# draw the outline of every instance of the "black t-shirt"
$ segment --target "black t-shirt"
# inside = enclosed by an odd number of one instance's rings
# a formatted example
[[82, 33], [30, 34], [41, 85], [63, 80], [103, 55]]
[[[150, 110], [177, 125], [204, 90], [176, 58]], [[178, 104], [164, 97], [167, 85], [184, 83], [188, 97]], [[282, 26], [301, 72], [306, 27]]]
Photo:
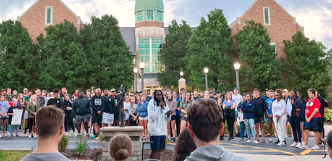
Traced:
[[328, 103], [324, 98], [319, 95], [318, 97], [317, 97], [320, 102], [321, 106], [320, 105], [319, 113], [320, 113], [322, 118], [324, 118], [324, 112], [326, 107], [328, 107]]
[[[14, 111], [14, 109], [18, 109], [18, 106], [14, 107], [15, 106], [11, 106], [8, 110], [7, 113], [14, 113], [13, 109]], [[8, 123], [9, 124], [11, 124], [12, 118], [14, 116], [9, 116]]]
[[56, 99], [52, 98], [48, 100], [47, 106], [52, 105], [54, 105], [59, 108], [62, 109], [62, 101], [60, 99]]

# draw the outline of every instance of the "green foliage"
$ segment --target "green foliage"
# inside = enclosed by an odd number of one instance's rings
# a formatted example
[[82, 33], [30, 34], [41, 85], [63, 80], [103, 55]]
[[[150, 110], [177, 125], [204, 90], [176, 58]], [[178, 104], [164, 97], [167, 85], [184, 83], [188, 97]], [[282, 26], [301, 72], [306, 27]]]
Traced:
[[324, 59], [327, 57], [326, 48], [322, 44], [317, 42], [313, 40], [311, 41], [307, 38], [300, 32], [296, 33], [298, 34], [293, 35], [292, 40], [284, 41], [285, 47], [284, 51], [287, 55], [287, 59], [282, 59], [282, 65], [289, 77], [287, 81], [287, 85], [301, 92], [303, 96], [306, 96], [306, 93], [309, 88], [316, 88], [323, 97], [326, 97], [327, 93], [327, 88], [330, 84], [331, 80], [327, 70], [329, 63], [330, 65], [329, 59]]
[[231, 30], [224, 15], [222, 10], [216, 9], [208, 14], [208, 22], [202, 17], [198, 27], [194, 29], [190, 38], [188, 42], [188, 53], [184, 59], [188, 69], [191, 73], [190, 77], [192, 84], [201, 89], [205, 89], [205, 77], [203, 71], [205, 67], [209, 67], [208, 80], [208, 87], [223, 90], [228, 90], [232, 87], [231, 83], [230, 74], [232, 71], [232, 62], [230, 58], [228, 53], [231, 48], [231, 44], [232, 40], [230, 36], [231, 34]]
[[83, 87], [86, 83], [86, 74], [87, 58], [80, 43], [80, 37], [74, 24], [66, 20], [62, 23], [61, 23], [54, 26], [50, 26], [45, 29], [47, 33], [47, 37], [43, 38], [41, 36], [38, 38], [40, 46], [39, 53], [41, 57], [40, 70], [40, 79], [43, 87], [47, 89], [51, 89], [54, 87], [59, 87], [64, 86], [72, 90]]
[[99, 136], [100, 142], [104, 142], [105, 141], [105, 137], [104, 137], [102, 132], [100, 132]]
[[241, 61], [245, 62], [249, 68], [241, 70], [251, 81], [256, 87], [262, 90], [267, 88], [271, 89], [275, 89], [278, 87], [278, 83], [281, 77], [280, 78], [281, 73], [278, 68], [278, 64], [275, 58], [276, 56], [271, 49], [270, 43], [270, 39], [266, 29], [260, 23], [256, 23], [252, 20], [245, 23], [247, 24], [235, 37], [238, 43], [239, 53], [239, 57]]
[[133, 58], [132, 54], [129, 49], [122, 37], [121, 33], [118, 26], [118, 22], [113, 16], [105, 15], [100, 18], [94, 17], [91, 18], [91, 23], [85, 25], [83, 29], [81, 30], [82, 42], [87, 58], [89, 58], [89, 63], [84, 67], [88, 69], [87, 77], [88, 75], [88, 86], [95, 86], [103, 88], [108, 88], [119, 87], [121, 83], [126, 87], [130, 87], [133, 83], [134, 76], [133, 71], [134, 66], [132, 63]]
[[24, 28], [19, 21], [8, 20], [1, 23], [0, 26], [0, 57], [1, 61], [0, 70], [0, 87], [5, 88], [10, 87], [14, 87], [18, 89], [22, 89], [23, 85], [28, 87], [32, 87], [38, 85], [38, 70], [37, 62], [35, 57], [36, 53], [36, 45], [34, 45], [26, 29]]
[[325, 117], [326, 121], [332, 121], [332, 109], [327, 109]]
[[184, 57], [185, 57], [188, 51], [188, 46], [187, 48], [188, 41], [191, 35], [191, 30], [190, 26], [185, 22], [187, 21], [182, 21], [182, 24], [178, 24], [176, 20], [173, 20], [169, 26], [168, 29], [168, 33], [165, 38], [165, 42], [162, 46], [161, 52], [160, 53], [160, 57], [162, 64], [165, 64], [166, 68], [165, 72], [159, 73], [158, 74], [158, 80], [162, 86], [178, 86], [179, 72], [180, 74], [181, 68], [184, 72], [184, 77], [187, 81], [186, 85], [190, 84], [188, 82], [190, 73], [186, 68], [186, 67], [182, 59]]
[[79, 138], [75, 144], [76, 144], [75, 150], [74, 154], [81, 156], [85, 153], [83, 152], [88, 149], [87, 139], [84, 137], [79, 137]]
[[59, 143], [58, 147], [59, 151], [65, 151], [67, 147], [69, 140], [67, 135], [62, 135], [62, 137]]
[[0, 160], [3, 161], [18, 161], [25, 157], [25, 156], [29, 154], [29, 152], [25, 151], [0, 151]]

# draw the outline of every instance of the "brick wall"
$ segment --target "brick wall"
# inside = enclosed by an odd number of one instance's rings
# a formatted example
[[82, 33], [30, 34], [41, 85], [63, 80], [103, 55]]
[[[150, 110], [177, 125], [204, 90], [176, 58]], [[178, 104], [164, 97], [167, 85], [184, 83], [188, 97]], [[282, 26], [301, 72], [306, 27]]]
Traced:
[[[234, 26], [232, 26], [232, 35], [236, 35], [246, 25], [245, 21], [253, 20], [256, 22], [261, 23], [266, 28], [269, 35], [271, 39], [271, 42], [276, 42], [276, 47], [277, 57], [285, 57], [286, 55], [283, 51], [285, 47], [282, 40], [290, 40], [293, 35], [298, 31], [302, 32], [302, 27], [296, 23], [294, 18], [289, 15], [282, 7], [273, 0], [258, 0], [242, 17], [237, 19]], [[271, 25], [264, 25], [264, 21], [263, 16], [264, 18], [263, 9], [265, 7], [270, 7], [270, 19]]]
[[44, 29], [48, 27], [45, 23], [46, 6], [53, 6], [53, 18], [52, 25], [58, 24], [64, 22], [65, 19], [71, 22], [73, 22], [79, 32], [82, 26], [82, 25], [79, 17], [77, 17], [59, 0], [39, 0], [21, 17], [19, 17], [19, 20], [22, 24], [28, 31], [32, 39], [35, 43], [37, 42], [36, 38], [42, 33], [46, 36], [46, 32]]

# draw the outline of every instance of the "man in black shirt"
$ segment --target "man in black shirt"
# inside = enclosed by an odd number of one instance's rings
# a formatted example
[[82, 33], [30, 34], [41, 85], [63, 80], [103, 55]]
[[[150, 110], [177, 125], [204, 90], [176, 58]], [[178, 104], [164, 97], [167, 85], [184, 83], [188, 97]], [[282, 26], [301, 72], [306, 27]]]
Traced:
[[58, 108], [62, 109], [62, 101], [59, 99], [60, 93], [59, 89], [54, 89], [53, 94], [54, 92], [53, 97], [54, 98], [50, 98], [47, 103], [47, 106], [53, 105], [57, 107]]
[[74, 100], [73, 104], [72, 105], [72, 111], [75, 116], [75, 120], [77, 124], [77, 128], [78, 132], [79, 135], [83, 135], [81, 133], [81, 125], [83, 121], [85, 132], [86, 130], [86, 136], [89, 137], [88, 123], [90, 119], [91, 115], [91, 113], [89, 101], [88, 99], [84, 97], [83, 92], [79, 92], [78, 98]]
[[112, 102], [112, 106], [114, 113], [114, 121], [113, 126], [119, 126], [120, 115], [120, 111], [119, 106], [120, 99], [119, 95], [116, 95], [116, 93], [115, 89], [111, 89], [111, 96]]
[[92, 123], [94, 123], [95, 131], [96, 135], [96, 139], [98, 139], [100, 126], [101, 126], [102, 119], [102, 115], [105, 107], [105, 103], [103, 97], [101, 95], [101, 89], [99, 88], [97, 88], [94, 95], [91, 100], [92, 114]]
[[[112, 94], [111, 90], [112, 92], [114, 89], [110, 90], [109, 90], [107, 94], [105, 94], [104, 95], [105, 106], [103, 114], [102, 125], [102, 127], [106, 127], [110, 125], [113, 125], [114, 123], [114, 118], [115, 108], [113, 106], [114, 102], [111, 92]], [[103, 92], [105, 93], [105, 91]]]
[[252, 100], [255, 105], [254, 115], [254, 119], [256, 134], [256, 140], [258, 141], [254, 143], [259, 143], [259, 137], [260, 135], [259, 130], [261, 130], [262, 138], [262, 143], [265, 143], [264, 130], [264, 126], [263, 126], [265, 122], [264, 115], [266, 111], [266, 107], [265, 100], [261, 97], [259, 95], [259, 89], [255, 88], [254, 91], [254, 96], [255, 96]]
[[319, 126], [319, 128], [320, 126], [319, 131], [321, 135], [321, 138], [323, 141], [325, 133], [324, 127], [325, 119], [325, 114], [328, 107], [328, 101], [327, 101], [319, 94], [317, 90], [316, 91], [316, 95], [318, 96], [316, 96], [320, 102], [321, 106], [320, 107], [319, 112], [321, 116], [321, 121]]

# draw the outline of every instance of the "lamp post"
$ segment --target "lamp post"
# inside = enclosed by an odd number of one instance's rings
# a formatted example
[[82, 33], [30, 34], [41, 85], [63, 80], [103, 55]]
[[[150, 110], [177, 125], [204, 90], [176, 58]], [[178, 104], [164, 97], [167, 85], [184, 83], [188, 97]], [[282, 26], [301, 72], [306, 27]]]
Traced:
[[240, 93], [240, 89], [239, 76], [239, 71], [241, 64], [237, 62], [236, 63], [235, 61], [234, 66], [236, 73], [236, 82], [238, 90], [239, 94]]
[[135, 66], [134, 71], [135, 76], [134, 87], [134, 92], [138, 91], [137, 90], [137, 76], [138, 70]]
[[184, 74], [184, 72], [182, 71], [180, 71], [180, 78], [182, 78]]
[[204, 68], [205, 78], [206, 87], [206, 91], [208, 91], [208, 82], [207, 75], [209, 70], [206, 66], [206, 68]]
[[140, 62], [139, 64], [141, 71], [141, 90], [145, 89], [144, 88], [144, 75], [143, 77], [145, 64], [144, 62]]

